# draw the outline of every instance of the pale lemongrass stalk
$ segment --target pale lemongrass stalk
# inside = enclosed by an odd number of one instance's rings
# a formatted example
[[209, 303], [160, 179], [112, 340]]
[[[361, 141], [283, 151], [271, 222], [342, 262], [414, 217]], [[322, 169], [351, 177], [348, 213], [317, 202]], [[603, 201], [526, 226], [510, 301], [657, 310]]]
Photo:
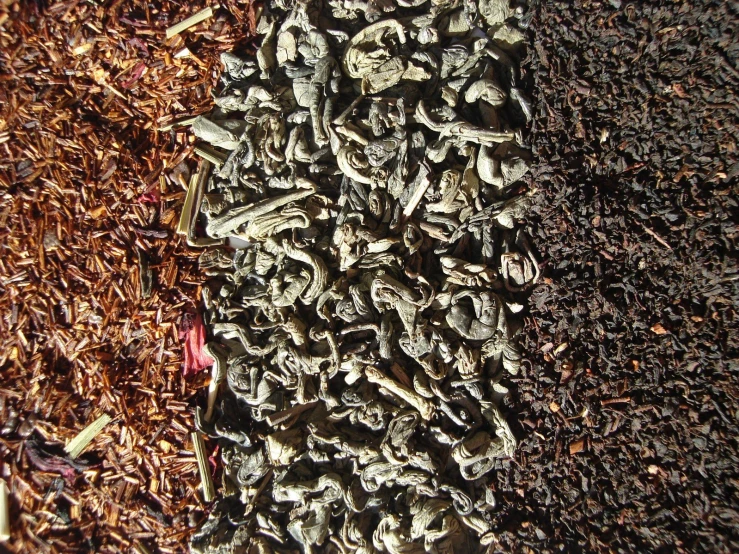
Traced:
[[3, 479], [0, 479], [0, 541], [7, 541], [10, 537], [9, 499], [9, 490], [6, 483]]
[[201, 480], [203, 495], [203, 500], [207, 503], [212, 501], [215, 497], [215, 490], [208, 464], [208, 459], [205, 450], [205, 445], [202, 436], [199, 431], [193, 431], [191, 435], [197, 460], [199, 472]]
[[161, 132], [168, 132], [174, 128], [190, 126], [195, 120], [199, 116], [194, 116], [192, 117], [186, 118], [175, 121], [160, 127], [159, 126], [157, 130]]
[[65, 448], [65, 450], [71, 459], [73, 459], [80, 455], [83, 451], [112, 419], [109, 415], [103, 414], [74, 437]]
[[212, 149], [205, 146], [200, 145], [195, 147], [194, 152], [199, 156], [207, 160], [217, 166], [221, 166], [226, 161], [227, 157], [226, 155], [222, 153]]
[[168, 39], [192, 27], [213, 16], [213, 8], [208, 7], [187, 18], [181, 22], [170, 27], [166, 31], [166, 36]]
[[191, 176], [184, 204], [179, 222], [176, 230], [177, 234], [184, 235], [188, 235], [192, 219], [192, 208], [196, 194], [197, 183], [198, 179], [198, 173], [196, 173]]

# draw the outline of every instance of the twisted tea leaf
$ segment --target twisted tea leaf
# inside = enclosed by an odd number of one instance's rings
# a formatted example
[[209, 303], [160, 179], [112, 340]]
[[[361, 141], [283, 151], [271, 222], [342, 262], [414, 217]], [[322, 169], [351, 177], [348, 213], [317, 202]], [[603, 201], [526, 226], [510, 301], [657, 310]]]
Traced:
[[200, 267], [213, 278], [203, 290], [210, 356], [215, 360], [206, 411], [197, 411], [198, 429], [221, 443], [224, 494], [190, 544], [193, 552], [464, 553], [484, 550], [495, 540], [489, 473], [514, 452], [516, 441], [496, 402], [507, 392], [503, 375], [518, 372], [522, 358], [516, 347], [514, 314], [522, 307], [513, 295], [538, 281], [538, 262], [520, 226], [529, 205], [526, 195], [515, 195], [530, 165], [518, 123], [531, 117], [533, 107], [517, 83], [518, 22], [529, 20], [505, 0], [467, 1], [270, 0], [265, 3], [256, 29], [262, 40], [253, 59], [223, 54], [222, 89], [215, 99], [216, 111], [192, 122], [195, 135], [219, 151], [223, 163], [209, 178], [199, 216], [209, 238], [240, 238], [241, 249], [214, 247], [199, 256]]

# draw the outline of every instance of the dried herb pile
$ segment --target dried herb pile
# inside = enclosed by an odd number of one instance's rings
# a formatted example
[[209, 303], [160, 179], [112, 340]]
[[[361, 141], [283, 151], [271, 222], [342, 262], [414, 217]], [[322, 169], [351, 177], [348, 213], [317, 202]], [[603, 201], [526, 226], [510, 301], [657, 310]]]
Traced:
[[[523, 61], [520, 88], [533, 93], [533, 173], [538, 189], [526, 214], [526, 230], [540, 251], [542, 275], [525, 319], [524, 359], [518, 376], [504, 376], [501, 383], [512, 391], [507, 420], [518, 443], [514, 461], [499, 460], [485, 478], [498, 506], [490, 513], [499, 551], [533, 552], [632, 551], [727, 552], [739, 550], [737, 355], [737, 144], [739, 62], [736, 9], [731, 2], [608, 2], [549, 2], [534, 6], [529, 60]], [[16, 552], [183, 552], [192, 529], [203, 519], [191, 440], [193, 406], [206, 403], [203, 376], [182, 378], [178, 328], [185, 312], [194, 309], [202, 274], [174, 231], [185, 197], [175, 167], [192, 157], [188, 131], [155, 132], [176, 114], [190, 116], [210, 110], [209, 89], [221, 72], [219, 53], [235, 51], [234, 37], [249, 36], [249, 2], [225, 0], [213, 18], [167, 41], [164, 30], [204, 7], [201, 3], [39, 1], [3, 2], [0, 8], [0, 299], [1, 303], [0, 469], [11, 490], [11, 539], [0, 548]], [[60, 462], [61, 445], [103, 412], [116, 416], [80, 458], [87, 469]], [[152, 275], [152, 297], [139, 298], [138, 247], [147, 255]]]
[[[190, 163], [192, 147], [186, 132], [160, 133], [155, 130], [177, 114], [192, 115], [211, 109], [210, 89], [217, 76], [218, 54], [249, 38], [249, 4], [226, 1], [214, 17], [185, 34], [166, 39], [164, 30], [201, 8], [202, 3], [156, 2], [29, 2], [0, 3], [0, 336], [0, 471], [10, 490], [11, 539], [0, 546], [0, 551], [73, 553], [78, 552], [181, 552], [192, 523], [202, 517], [196, 465], [189, 438], [196, 391], [205, 385], [204, 376], [183, 378], [179, 329], [184, 313], [195, 311], [201, 277], [193, 254], [174, 233], [185, 194], [177, 174], [188, 175], [182, 161]], [[71, 466], [62, 446], [103, 412], [115, 418]], [[140, 296], [138, 251], [146, 253], [153, 286], [149, 298]]]
[[735, 4], [720, 2], [542, 2], [535, 6], [529, 79], [535, 83], [537, 108], [531, 139], [536, 159], [531, 169], [540, 190], [527, 217], [528, 229], [541, 254], [543, 277], [532, 295], [524, 350], [528, 361], [514, 380], [511, 425], [520, 442], [515, 464], [496, 474], [501, 501], [496, 517], [502, 551], [569, 552], [734, 552], [739, 546], [738, 349], [739, 270], [737, 265], [739, 152], [737, 145], [739, 118], [739, 17]]
[[191, 123], [194, 134], [212, 147], [204, 152], [216, 165], [206, 182], [211, 163], [201, 165], [200, 211], [205, 238], [215, 241], [238, 238], [240, 249], [214, 245], [200, 256], [201, 267], [214, 277], [203, 290], [206, 326], [214, 338], [204, 349], [215, 360], [207, 406], [195, 416], [199, 430], [218, 440], [223, 467], [222, 494], [207, 522], [191, 539], [196, 552], [230, 552], [253, 548], [277, 552], [421, 552], [429, 549], [456, 552], [484, 551], [496, 538], [491, 523], [495, 496], [487, 485], [498, 460], [513, 456], [516, 442], [498, 404], [507, 392], [500, 380], [519, 371], [520, 357], [514, 341], [519, 292], [537, 280], [538, 264], [518, 223], [525, 216], [529, 200], [522, 178], [530, 167], [521, 132], [532, 109], [518, 82], [518, 56], [522, 53], [527, 16], [504, 1], [468, 3], [421, 1], [347, 6], [340, 2], [266, 2], [256, 25], [261, 42], [254, 58], [223, 54], [223, 88], [215, 95], [216, 111]]

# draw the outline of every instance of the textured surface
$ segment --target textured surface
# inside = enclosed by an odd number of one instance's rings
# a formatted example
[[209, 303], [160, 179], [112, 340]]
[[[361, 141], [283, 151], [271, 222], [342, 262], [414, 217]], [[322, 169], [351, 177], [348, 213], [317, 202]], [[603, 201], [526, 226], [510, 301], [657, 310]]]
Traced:
[[[183, 552], [190, 521], [202, 517], [195, 460], [187, 434], [193, 429], [191, 411], [204, 376], [185, 379], [181, 373], [181, 349], [178, 332], [184, 314], [196, 310], [199, 274], [192, 271], [197, 252], [191, 252], [173, 232], [185, 195], [171, 168], [192, 157], [187, 133], [158, 133], [155, 129], [173, 115], [197, 113], [211, 107], [209, 92], [220, 50], [234, 50], [233, 34], [247, 40], [248, 4], [228, 1], [215, 17], [180, 36], [165, 40], [165, 29], [203, 7], [201, 3], [184, 8], [173, 2], [0, 2], [0, 320], [0, 469], [11, 490], [11, 540], [0, 546], [2, 552], [129, 552], [140, 543], [158, 552]], [[115, 418], [77, 460], [92, 466], [82, 472], [34, 445], [66, 442], [103, 412]], [[152, 295], [140, 295], [137, 249], [145, 250], [152, 273]], [[174, 58], [185, 46], [196, 56]], [[36, 421], [35, 441], [25, 439]]]
[[[495, 403], [507, 391], [498, 384], [505, 374], [517, 374], [521, 360], [513, 341], [520, 324], [512, 294], [530, 286], [538, 273], [519, 228], [529, 203], [521, 179], [528, 171], [529, 152], [518, 147], [517, 132], [526, 128], [524, 93], [518, 87], [518, 49], [489, 37], [501, 31], [454, 3], [385, 8], [385, 14], [346, 12], [342, 4], [302, 0], [291, 4], [267, 2], [256, 30], [263, 38], [254, 57], [224, 56], [223, 86], [213, 100], [221, 108], [193, 123], [193, 134], [223, 151], [224, 164], [210, 176], [204, 196], [206, 233], [213, 238], [235, 236], [247, 242], [238, 252], [217, 246], [202, 255], [201, 266], [213, 277], [204, 288], [204, 320], [213, 340], [206, 345], [215, 360], [208, 406], [195, 425], [219, 443], [223, 473], [221, 495], [208, 520], [192, 537], [192, 552], [223, 554], [245, 551], [403, 554], [430, 552], [466, 554], [483, 551], [497, 538], [491, 522], [496, 500], [487, 488], [495, 461], [512, 457], [516, 443]], [[508, 40], [520, 34], [518, 21], [502, 0]]]
[[722, 2], [610, 2], [544, 3], [536, 8], [530, 78], [537, 84], [538, 113], [532, 139], [538, 166], [534, 181], [543, 194], [530, 230], [544, 260], [545, 282], [533, 295], [526, 346], [531, 362], [515, 385], [510, 409], [522, 441], [516, 461], [501, 478], [499, 486], [507, 492], [499, 517], [502, 547], [540, 551], [736, 551], [739, 514], [737, 467], [737, 285], [737, 172], [738, 74], [737, 15]]
[[[521, 442], [515, 463], [506, 464], [497, 484], [500, 551], [728, 551], [737, 549], [737, 341], [736, 332], [737, 108], [737, 17], [724, 2], [611, 2], [550, 3], [536, 9], [530, 77], [542, 88], [533, 142], [541, 163], [536, 182], [544, 194], [531, 227], [549, 281], [534, 294], [528, 329], [532, 361], [515, 385], [509, 420]], [[64, 489], [68, 497], [83, 501], [73, 530], [54, 516], [75, 515], [68, 499], [46, 495], [56, 474], [32, 467], [22, 448], [21, 430], [1, 439], [3, 475], [12, 487], [13, 540], [2, 547], [24, 552], [43, 551], [35, 536], [62, 552], [128, 552], [140, 540], [152, 551], [181, 552], [187, 523], [181, 515], [195, 506], [195, 462], [177, 462], [190, 426], [190, 388], [183, 395], [174, 329], [163, 351], [169, 371], [146, 386], [125, 384], [144, 380], [142, 365], [164, 337], [156, 335], [157, 321], [176, 322], [195, 290], [183, 247], [167, 240], [138, 234], [138, 240], [154, 246], [155, 296], [139, 310], [134, 275], [127, 290], [120, 285], [135, 265], [135, 248], [115, 238], [118, 228], [173, 229], [183, 197], [172, 183], [158, 209], [129, 206], [148, 188], [160, 155], [175, 161], [184, 150], [145, 126], [161, 115], [209, 110], [207, 90], [218, 51], [233, 47], [203, 34], [217, 19], [185, 34], [185, 43], [165, 43], [164, 29], [203, 7], [126, 1], [95, 8], [92, 2], [3, 2], [0, 10], [0, 186], [2, 334], [2, 421], [16, 408], [24, 417], [37, 412], [47, 437], [68, 440], [102, 410], [120, 403], [128, 430], [114, 422], [90, 449], [113, 459], [102, 462], [108, 478]], [[103, 304], [110, 289], [132, 319], [130, 344], [117, 338], [114, 315], [99, 324], [85, 311]], [[139, 485], [126, 484], [112, 445], [129, 441], [140, 450], [127, 463], [144, 468], [158, 457], [170, 465], [142, 472]], [[154, 476], [177, 479], [160, 504], [150, 496]], [[64, 324], [60, 297], [88, 305]], [[104, 69], [125, 100], [96, 82], [95, 66]], [[132, 69], [142, 60], [150, 69], [138, 80], [115, 60], [119, 57]], [[183, 296], [169, 284], [173, 255]], [[242, 17], [246, 4], [227, 0], [228, 12]], [[186, 44], [198, 58], [171, 59]], [[241, 35], [242, 25], [232, 14], [225, 21]], [[115, 187], [109, 198], [95, 189], [107, 183]], [[38, 249], [47, 229], [53, 229], [61, 247], [51, 237]], [[167, 94], [161, 97], [146, 92], [158, 86]], [[116, 289], [99, 276], [115, 275]], [[106, 162], [119, 151], [115, 169]]]

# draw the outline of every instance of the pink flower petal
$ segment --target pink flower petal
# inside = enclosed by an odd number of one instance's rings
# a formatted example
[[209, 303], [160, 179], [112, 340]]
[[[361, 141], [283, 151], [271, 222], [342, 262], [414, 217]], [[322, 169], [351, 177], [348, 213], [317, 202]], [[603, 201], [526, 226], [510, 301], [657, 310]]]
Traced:
[[137, 202], [141, 204], [155, 204], [160, 202], [161, 197], [161, 193], [159, 189], [159, 182], [157, 181], [151, 185], [137, 198]]
[[205, 343], [205, 327], [199, 313], [194, 316], [187, 314], [184, 318], [180, 330], [180, 339], [184, 341], [184, 354], [183, 375], [186, 377], [190, 375], [194, 375], [213, 364], [214, 360], [203, 351], [203, 347]]
[[125, 89], [131, 88], [140, 78], [143, 74], [146, 68], [146, 64], [144, 62], [140, 62], [132, 69], [130, 78], [125, 81], [121, 83], [121, 87]]

